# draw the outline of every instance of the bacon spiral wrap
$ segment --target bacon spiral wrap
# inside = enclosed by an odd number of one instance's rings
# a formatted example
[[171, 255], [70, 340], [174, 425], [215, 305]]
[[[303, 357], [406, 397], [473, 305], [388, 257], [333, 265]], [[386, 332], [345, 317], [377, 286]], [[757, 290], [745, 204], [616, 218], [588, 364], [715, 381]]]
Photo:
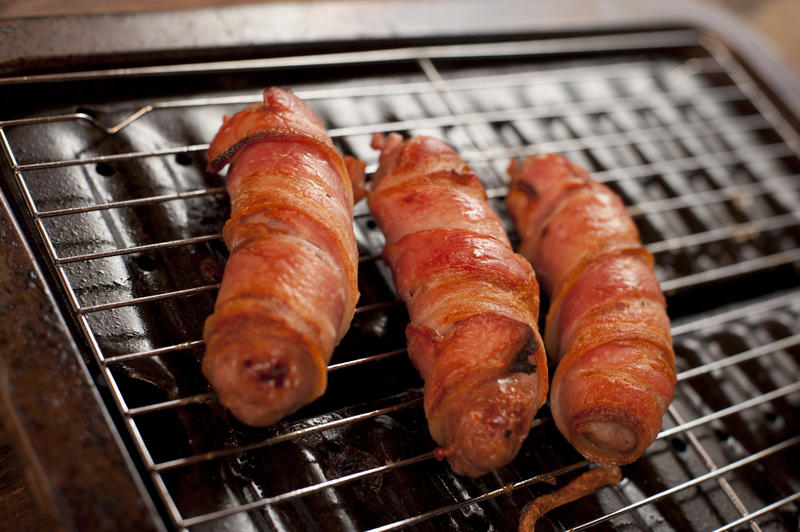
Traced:
[[456, 473], [477, 476], [507, 464], [516, 456], [536, 413], [546, 399], [547, 385], [546, 357], [537, 326], [539, 299], [538, 283], [530, 265], [512, 250], [498, 215], [490, 208], [481, 182], [446, 143], [429, 137], [416, 137], [404, 142], [400, 135], [392, 133], [385, 139], [379, 135], [373, 139], [373, 147], [381, 150], [380, 163], [368, 195], [369, 206], [387, 241], [383, 256], [391, 269], [398, 294], [407, 304], [411, 320], [406, 330], [409, 355], [424, 380], [424, 407], [431, 435], [440, 446], [435, 453], [438, 458], [446, 458]]
[[521, 238], [520, 253], [530, 260], [551, 303], [545, 326], [545, 339], [549, 355], [558, 364], [551, 386], [551, 410], [560, 432], [588, 459], [607, 465], [621, 465], [635, 461], [654, 440], [661, 427], [662, 417], [672, 399], [675, 381], [674, 357], [665, 300], [654, 273], [652, 255], [642, 246], [635, 224], [626, 211], [621, 199], [606, 186], [591, 179], [586, 171], [559, 155], [539, 155], [511, 165], [512, 183], [505, 203]]
[[241, 422], [256, 426], [270, 425], [320, 396], [326, 388], [327, 365], [334, 348], [349, 327], [359, 294], [357, 287], [357, 247], [352, 225], [353, 191], [348, 168], [363, 179], [363, 165], [345, 161], [331, 142], [321, 121], [306, 104], [290, 92], [273, 87], [264, 92], [264, 103], [253, 104], [225, 121], [208, 148], [208, 171], [217, 171], [230, 162], [226, 183], [231, 203], [231, 215], [222, 234], [230, 252], [213, 314], [207, 319], [203, 333], [207, 345], [202, 370], [218, 392], [220, 400]]

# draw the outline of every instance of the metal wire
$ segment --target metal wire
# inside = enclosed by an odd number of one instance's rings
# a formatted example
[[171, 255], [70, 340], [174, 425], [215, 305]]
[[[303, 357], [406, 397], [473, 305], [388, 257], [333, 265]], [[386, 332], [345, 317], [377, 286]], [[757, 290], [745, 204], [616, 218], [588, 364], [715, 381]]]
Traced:
[[800, 434], [739, 460], [694, 478], [688, 481], [641, 500], [635, 503], [573, 528], [571, 530], [576, 531], [585, 529], [630, 511], [674, 494], [680, 491], [712, 479], [716, 479], [727, 473], [793, 447], [800, 444]]
[[755, 511], [749, 513], [741, 518], [731, 522], [724, 526], [713, 531], [715, 532], [722, 532], [726, 530], [729, 530], [765, 514], [775, 510], [792, 502], [800, 500], [800, 492], [799, 492], [783, 498], [771, 504], [765, 506]]
[[0, 85], [49, 82], [56, 83], [68, 81], [165, 75], [174, 76], [183, 74], [255, 71], [331, 65], [363, 64], [405, 62], [425, 58], [468, 58], [511, 57], [586, 50], [599, 51], [630, 50], [640, 46], [648, 49], [671, 48], [695, 44], [698, 36], [693, 30], [666, 30], [640, 33], [546, 39], [523, 41], [396, 48], [363, 52], [347, 52], [276, 58], [211, 62], [188, 64], [178, 64], [63, 73], [0, 78]]
[[[797, 134], [728, 52], [714, 42], [707, 43], [711, 56], [688, 59], [676, 66], [636, 60], [611, 61], [508, 73], [449, 78], [436, 63], [438, 58], [513, 58], [565, 51], [653, 49], [697, 45], [697, 34], [689, 31], [449, 46], [421, 47], [246, 61], [164, 66], [2, 79], [0, 84], [194, 73], [237, 72], [305, 66], [415, 62], [422, 77], [409, 81], [301, 90], [299, 96], [319, 103], [338, 98], [350, 99], [412, 94], [438, 95], [448, 111], [445, 115], [358, 124], [329, 130], [337, 141], [376, 132], [463, 127], [470, 147], [460, 151], [469, 164], [488, 163], [502, 185], [488, 189], [490, 198], [500, 199], [507, 193], [505, 167], [509, 158], [547, 151], [586, 152], [682, 144], [713, 142], [721, 137], [778, 131], [780, 141], [697, 151], [686, 148], [687, 155], [645, 159], [598, 169], [592, 176], [601, 181], [622, 186], [667, 173], [715, 172], [766, 164], [798, 156], [800, 145]], [[124, 153], [108, 153], [78, 158], [19, 162], [6, 130], [47, 126], [56, 123], [87, 124], [113, 136], [138, 121], [168, 110], [190, 112], [201, 108], [238, 106], [259, 100], [256, 94], [157, 101], [134, 110], [109, 127], [83, 112], [0, 121], [0, 142], [41, 240], [89, 344], [101, 366], [116, 406], [123, 415], [133, 442], [176, 528], [188, 528], [305, 497], [322, 491], [400, 470], [433, 459], [433, 452], [426, 452], [252, 501], [191, 516], [183, 515], [163, 477], [165, 473], [245, 454], [321, 432], [422, 406], [419, 390], [374, 400], [353, 410], [352, 404], [333, 419], [303, 418], [255, 442], [162, 460], [154, 459], [136, 420], [154, 413], [213, 403], [217, 395], [206, 392], [130, 407], [114, 376], [114, 366], [200, 348], [205, 344], [200, 338], [123, 354], [106, 355], [90, 320], [91, 315], [218, 290], [217, 283], [85, 305], [64, 266], [219, 241], [220, 233], [195, 236], [62, 256], [50, 228], [62, 218], [224, 195], [224, 187], [208, 187], [143, 197], [40, 210], [29, 182], [45, 171], [104, 163], [115, 163], [205, 151], [208, 144], [191, 144]], [[659, 441], [685, 433], [708, 472], [624, 506], [574, 528], [579, 531], [710, 480], [716, 480], [741, 516], [719, 529], [729, 529], [752, 520], [798, 499], [795, 493], [755, 510], [746, 508], [735, 488], [723, 476], [800, 444], [800, 434], [726, 465], [717, 465], [692, 430], [800, 392], [800, 383], [794, 382], [687, 420], [674, 406], [670, 411], [675, 425], [660, 431]], [[498, 144], [485, 128], [522, 120], [585, 120], [601, 112], [609, 117], [676, 110], [691, 106], [697, 115], [666, 124], [625, 127], [615, 131], [545, 138], [536, 143]], [[627, 205], [632, 216], [642, 219], [720, 204], [781, 194], [797, 194], [798, 174], [760, 176], [752, 182], [683, 193]], [[575, 86], [585, 83], [658, 82], [662, 89], [655, 100], [649, 92], [475, 111], [468, 104], [469, 95], [490, 89]], [[655, 256], [717, 242], [755, 240], [770, 232], [800, 228], [800, 210], [695, 230], [646, 244]], [[796, 246], [662, 280], [662, 289], [669, 294], [785, 265], [800, 265], [800, 249]], [[507, 495], [540, 482], [550, 482], [590, 465], [584, 460], [546, 473], [538, 472], [520, 480], [373, 529], [381, 531], [394, 530], [428, 521], [441, 515]], [[800, 289], [673, 324], [673, 338], [696, 334], [797, 304]], [[678, 372], [678, 388], [689, 380], [775, 355], [800, 345], [800, 332]], [[369, 366], [406, 353], [402, 347], [373, 353], [360, 353], [328, 367], [331, 373]], [[735, 82], [725, 86], [703, 86], [700, 99], [695, 81], [709, 74], [731, 75]], [[397, 299], [360, 304], [355, 313], [364, 316], [402, 305]], [[719, 106], [753, 102], [758, 111], [752, 114], [720, 115]], [[379, 255], [372, 251], [359, 257], [362, 265], [379, 260]], [[551, 420], [543, 417], [535, 422], [534, 432]]]
[[[336, 426], [353, 423], [390, 411], [419, 406], [422, 400], [418, 399], [401, 403], [386, 409], [338, 419], [336, 422], [318, 425], [287, 433], [243, 447], [212, 452], [154, 465], [155, 470], [166, 470], [246, 452], [305, 435], [312, 431], [317, 432]], [[765, 403], [800, 392], [800, 383], [794, 383], [724, 409], [662, 431], [656, 439], [664, 439]], [[696, 367], [690, 372], [678, 373], [679, 382], [732, 365], [743, 363], [756, 357], [774, 353], [797, 344], [797, 335], [770, 345], [743, 352], [726, 359]], [[513, 491], [545, 478], [551, 479], [586, 466], [587, 462], [579, 462], [564, 469], [533, 477], [524, 481], [507, 486], [500, 490], [464, 501], [446, 509], [439, 509], [422, 517], [412, 518], [407, 521], [378, 528], [377, 530], [393, 530], [466, 505], [479, 503], [487, 498]], [[236, 507], [199, 518], [187, 519], [183, 524], [187, 526], [223, 517], [236, 512]], [[278, 498], [266, 498], [238, 508], [239, 512], [285, 500], [285, 495]], [[338, 480], [337, 484], [357, 480], [368, 474], [376, 474], [383, 472], [385, 468], [377, 468], [371, 471]], [[739, 318], [739, 314], [724, 313], [710, 318], [718, 325], [727, 320]], [[317, 485], [291, 493], [295, 497], [301, 497], [327, 485]], [[401, 462], [408, 464], [432, 458], [429, 453]], [[785, 296], [792, 301], [797, 301], [800, 291]], [[740, 461], [733, 469], [747, 464], [751, 461]], [[696, 483], [688, 482], [679, 489], [688, 488]], [[798, 443], [796, 438], [786, 445], [794, 445]], [[626, 509], [631, 510], [640, 505], [635, 505]], [[714, 478], [718, 475], [710, 475], [706, 479]], [[781, 451], [785, 446], [777, 446]], [[773, 450], [763, 456], [778, 451]]]

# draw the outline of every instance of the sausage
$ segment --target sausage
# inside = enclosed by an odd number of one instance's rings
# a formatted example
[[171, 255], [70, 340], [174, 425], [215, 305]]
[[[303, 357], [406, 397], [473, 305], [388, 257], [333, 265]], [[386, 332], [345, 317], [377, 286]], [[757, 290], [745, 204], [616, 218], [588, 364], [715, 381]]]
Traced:
[[392, 273], [397, 293], [407, 303], [410, 319], [406, 332], [409, 356], [424, 380], [424, 408], [431, 436], [439, 445], [434, 456], [447, 460], [455, 473], [476, 477], [509, 463], [516, 455], [528, 433], [535, 414], [545, 401], [547, 392], [547, 368], [543, 342], [538, 331], [539, 289], [535, 274], [525, 259], [513, 252], [499, 217], [489, 206], [483, 185], [449, 145], [431, 137], [416, 137], [405, 141], [395, 132], [386, 138], [376, 134], [372, 146], [381, 151], [379, 167], [368, 191], [368, 205], [386, 240], [383, 256]]
[[264, 92], [264, 102], [254, 104], [226, 119], [208, 148], [208, 171], [218, 171], [230, 162], [226, 184], [231, 204], [231, 216], [223, 230], [223, 238], [230, 252], [213, 313], [206, 321], [203, 334], [207, 346], [201, 369], [217, 391], [221, 402], [243, 423], [255, 426], [269, 426], [320, 396], [326, 388], [327, 366], [335, 346], [349, 328], [359, 294], [357, 287], [357, 250], [353, 227], [353, 187], [348, 169], [359, 179], [363, 179], [363, 163], [346, 162], [336, 149], [315, 112], [291, 92], [272, 87]]
[[551, 303], [544, 328], [547, 352], [557, 365], [551, 385], [550, 407], [557, 427], [567, 440], [588, 459], [611, 467], [635, 461], [654, 440], [660, 430], [663, 416], [673, 396], [675, 381], [674, 357], [665, 300], [654, 273], [652, 256], [642, 245], [635, 224], [628, 214], [621, 199], [606, 186], [590, 178], [587, 172], [560, 155], [535, 155], [518, 164], [513, 160], [509, 169], [512, 179], [506, 205], [521, 240], [520, 251], [532, 264]]

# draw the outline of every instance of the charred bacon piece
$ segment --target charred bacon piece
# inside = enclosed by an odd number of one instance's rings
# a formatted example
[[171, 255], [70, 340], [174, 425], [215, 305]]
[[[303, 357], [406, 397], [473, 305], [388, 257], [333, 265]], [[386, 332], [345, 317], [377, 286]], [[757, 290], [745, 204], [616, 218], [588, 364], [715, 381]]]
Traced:
[[535, 532], [535, 525], [542, 516], [554, 509], [589, 495], [593, 493], [602, 487], [615, 485], [619, 483], [622, 477], [621, 470], [617, 466], [607, 467], [600, 466], [586, 471], [563, 487], [552, 493], [540, 496], [530, 502], [524, 507], [519, 519], [518, 532]]
[[486, 193], [480, 181], [447, 143], [428, 137], [416, 137], [406, 141], [395, 132], [386, 138], [377, 134], [372, 145], [381, 151], [380, 164], [368, 191], [368, 204], [387, 241], [383, 256], [392, 272], [398, 294], [407, 304], [411, 320], [406, 330], [409, 356], [424, 380], [424, 407], [431, 436], [441, 446], [434, 452], [439, 459], [447, 459], [455, 473], [478, 476], [509, 463], [517, 454], [535, 414], [547, 398], [547, 360], [537, 326], [540, 291], [533, 270], [524, 258], [513, 252], [500, 219], [487, 203]]
[[268, 426], [319, 397], [326, 388], [327, 365], [333, 350], [350, 325], [357, 299], [357, 247], [352, 225], [353, 189], [348, 169], [358, 181], [363, 179], [363, 165], [351, 160], [346, 162], [335, 148], [320, 120], [304, 102], [288, 91], [272, 87], [264, 92], [264, 103], [253, 104], [225, 120], [208, 149], [208, 171], [218, 171], [228, 163], [227, 187], [231, 203], [231, 216], [222, 233], [230, 252], [213, 313], [204, 326], [206, 349], [202, 371], [217, 390], [221, 402], [241, 421], [252, 426]]
[[531, 262], [551, 302], [545, 326], [545, 336], [548, 353], [558, 365], [551, 386], [550, 406], [557, 428], [588, 459], [607, 465], [621, 465], [635, 461], [654, 440], [661, 427], [663, 415], [672, 399], [675, 382], [674, 357], [665, 300], [653, 270], [653, 258], [642, 245], [636, 227], [619, 197], [606, 186], [590, 178], [586, 171], [559, 155], [536, 155], [511, 165], [512, 183], [506, 201], [508, 210], [521, 238], [520, 252]]

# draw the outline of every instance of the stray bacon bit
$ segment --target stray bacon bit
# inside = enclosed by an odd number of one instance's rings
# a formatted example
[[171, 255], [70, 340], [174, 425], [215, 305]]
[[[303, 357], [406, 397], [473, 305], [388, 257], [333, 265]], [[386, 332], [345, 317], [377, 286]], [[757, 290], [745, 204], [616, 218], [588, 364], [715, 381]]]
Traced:
[[200, 262], [199, 269], [204, 280], [210, 283], [218, 283], [222, 280], [224, 268], [217, 260], [211, 257], [206, 257]]
[[603, 486], [614, 485], [620, 481], [622, 476], [619, 466], [607, 468], [600, 466], [585, 472], [555, 492], [538, 497], [526, 505], [521, 514], [518, 532], [534, 532], [536, 523], [539, 518], [553, 509], [583, 497], [592, 493]]

